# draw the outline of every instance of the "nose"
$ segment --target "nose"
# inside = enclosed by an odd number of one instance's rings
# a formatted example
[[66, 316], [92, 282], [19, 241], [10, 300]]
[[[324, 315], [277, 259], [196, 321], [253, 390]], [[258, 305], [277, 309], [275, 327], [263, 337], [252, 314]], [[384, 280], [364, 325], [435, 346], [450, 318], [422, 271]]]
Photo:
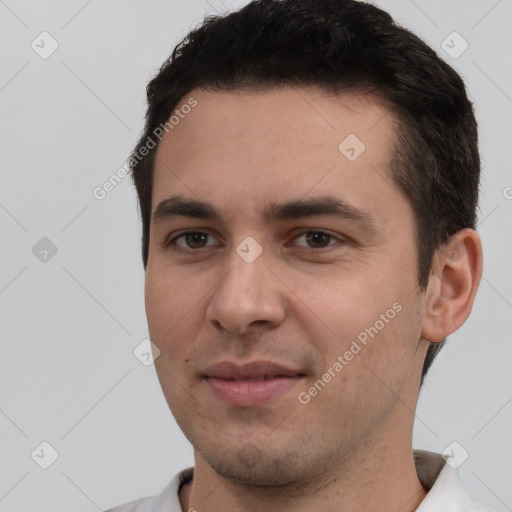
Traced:
[[224, 276], [218, 283], [206, 313], [207, 321], [217, 329], [224, 329], [238, 335], [246, 334], [254, 325], [271, 328], [279, 325], [283, 322], [286, 315], [285, 298], [283, 291], [283, 284], [268, 266], [268, 261], [263, 252], [253, 263], [248, 263], [234, 251], [228, 263], [229, 267]]

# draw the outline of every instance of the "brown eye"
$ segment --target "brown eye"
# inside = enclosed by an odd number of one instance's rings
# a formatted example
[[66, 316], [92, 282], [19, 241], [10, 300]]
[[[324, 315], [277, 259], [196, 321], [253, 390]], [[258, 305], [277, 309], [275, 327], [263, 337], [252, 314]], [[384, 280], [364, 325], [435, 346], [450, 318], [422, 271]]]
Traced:
[[[209, 234], [203, 232], [191, 231], [192, 232], [187, 232], [177, 236], [170, 240], [167, 246], [177, 246], [181, 249], [186, 250], [200, 249], [214, 245], [212, 244], [208, 244], [209, 239], [214, 240]], [[183, 243], [179, 243], [178, 240], [183, 240]]]
[[310, 230], [303, 233], [296, 237], [296, 241], [302, 238], [306, 241], [306, 245], [302, 244], [298, 244], [299, 246], [304, 247], [311, 249], [323, 249], [329, 247], [333, 245], [337, 242], [343, 244], [344, 240], [328, 233], [321, 231], [316, 231]]
[[322, 232], [309, 232], [305, 234], [305, 238], [308, 244], [314, 248], [320, 248], [327, 247], [332, 236]]

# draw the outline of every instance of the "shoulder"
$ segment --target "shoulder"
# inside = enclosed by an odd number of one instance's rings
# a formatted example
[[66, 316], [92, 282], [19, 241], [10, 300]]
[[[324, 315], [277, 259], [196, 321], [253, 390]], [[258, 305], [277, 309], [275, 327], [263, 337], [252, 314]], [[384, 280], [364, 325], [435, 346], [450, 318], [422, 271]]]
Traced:
[[193, 466], [181, 471], [175, 475], [167, 486], [156, 496], [147, 497], [105, 510], [104, 512], [181, 512], [181, 508], [179, 500], [179, 490], [182, 484], [190, 480], [193, 475]]
[[414, 459], [418, 476], [423, 485], [428, 491], [426, 497], [415, 512], [438, 512], [442, 511], [461, 512], [492, 512], [489, 508], [479, 505], [473, 501], [460, 476], [456, 459], [453, 455], [446, 455], [420, 450], [414, 450]]

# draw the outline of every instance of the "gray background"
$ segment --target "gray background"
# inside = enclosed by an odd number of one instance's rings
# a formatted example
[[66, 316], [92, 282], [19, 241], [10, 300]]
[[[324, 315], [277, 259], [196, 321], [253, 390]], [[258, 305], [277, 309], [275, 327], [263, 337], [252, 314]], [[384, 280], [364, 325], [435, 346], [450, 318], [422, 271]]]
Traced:
[[[0, 304], [1, 353], [0, 367], [0, 511], [33, 512], [96, 511], [160, 491], [177, 471], [193, 464], [192, 449], [170, 415], [152, 366], [144, 366], [132, 352], [148, 336], [143, 301], [143, 272], [139, 247], [140, 228], [134, 191], [127, 177], [101, 201], [91, 193], [122, 166], [142, 129], [146, 83], [181, 38], [206, 14], [235, 9], [247, 1], [184, 0], [158, 1], [56, 1], [0, 0], [0, 221], [1, 225]], [[484, 274], [472, 315], [440, 355], [421, 393], [414, 433], [414, 447], [442, 452], [454, 440], [470, 455], [460, 466], [461, 475], [474, 499], [501, 511], [511, 510], [512, 396], [510, 369], [512, 346], [508, 321], [512, 313], [511, 241], [512, 179], [509, 152], [512, 129], [511, 36], [512, 4], [511, 0], [398, 0], [377, 2], [430, 44], [465, 77], [480, 125], [483, 172], [479, 231], [484, 242]], [[458, 58], [450, 57], [440, 45], [455, 30], [470, 44]], [[31, 46], [34, 40], [40, 52], [51, 49], [52, 40], [39, 35], [46, 30], [60, 46], [44, 60]], [[51, 461], [51, 451], [42, 442], [47, 441], [58, 453], [58, 459], [46, 470], [38, 465]], [[461, 41], [451, 39], [454, 50], [461, 50]], [[53, 256], [48, 242], [46, 236], [58, 250]]]

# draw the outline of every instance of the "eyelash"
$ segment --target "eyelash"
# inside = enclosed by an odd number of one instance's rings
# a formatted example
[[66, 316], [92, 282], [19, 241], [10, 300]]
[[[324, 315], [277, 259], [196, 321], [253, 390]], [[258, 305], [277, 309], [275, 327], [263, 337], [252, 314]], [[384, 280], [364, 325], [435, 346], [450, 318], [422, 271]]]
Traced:
[[[189, 252], [198, 252], [199, 250], [209, 248], [207, 247], [202, 247], [197, 249], [185, 248], [181, 247], [175, 242], [186, 235], [197, 234], [204, 235], [213, 238], [209, 233], [192, 230], [188, 231], [182, 232], [163, 244], [165, 248], [170, 248], [174, 251]], [[337, 237], [325, 231], [309, 229], [301, 232], [294, 237], [294, 240], [302, 236], [310, 233], [315, 234], [321, 234], [329, 237], [329, 241], [334, 240], [345, 245], [348, 243], [348, 239]], [[312, 251], [317, 252], [331, 248], [334, 244], [330, 244], [325, 247], [318, 248], [306, 247], [301, 246], [302, 249], [308, 249]]]

